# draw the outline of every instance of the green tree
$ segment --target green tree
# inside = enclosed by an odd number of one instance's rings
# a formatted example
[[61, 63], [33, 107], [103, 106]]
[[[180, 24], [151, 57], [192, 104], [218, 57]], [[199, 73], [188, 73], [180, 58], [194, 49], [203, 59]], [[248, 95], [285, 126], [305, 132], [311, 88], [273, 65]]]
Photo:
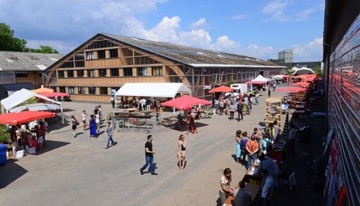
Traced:
[[315, 67], [314, 70], [315, 74], [320, 77], [322, 77], [324, 74], [323, 70], [319, 67]]
[[24, 51], [27, 42], [23, 39], [21, 39], [14, 37], [14, 32], [15, 31], [11, 30], [10, 26], [4, 23], [0, 23], [0, 51]]
[[23, 51], [27, 52], [40, 53], [54, 53], [58, 54], [59, 52], [51, 47], [49, 46], [45, 46], [41, 45], [39, 49], [27, 48]]

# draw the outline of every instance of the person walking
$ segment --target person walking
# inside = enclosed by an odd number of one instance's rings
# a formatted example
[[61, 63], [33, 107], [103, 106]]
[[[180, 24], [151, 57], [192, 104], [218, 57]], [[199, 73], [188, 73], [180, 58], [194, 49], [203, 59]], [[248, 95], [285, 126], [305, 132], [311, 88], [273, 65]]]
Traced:
[[178, 165], [180, 170], [183, 170], [185, 166], [186, 161], [185, 160], [186, 144], [185, 136], [182, 134], [179, 136], [177, 149]]
[[238, 121], [243, 120], [243, 105], [240, 99], [237, 105], [238, 118], [237, 119]]
[[77, 135], [76, 130], [78, 123], [78, 122], [74, 115], [71, 116], [72, 120], [71, 118], [72, 131], [74, 136], [74, 139]]
[[82, 115], [81, 113], [82, 119], [82, 124], [84, 131], [86, 131], [87, 123], [86, 124], [86, 119], [87, 115], [86, 110], [83, 110]]
[[241, 136], [242, 132], [241, 130], [237, 130], [236, 133], [235, 139], [236, 155], [236, 162], [240, 163], [241, 161]]
[[230, 114], [229, 119], [230, 120], [234, 119], [234, 114], [237, 107], [236, 106], [232, 100], [229, 107]]
[[146, 161], [144, 165], [140, 168], [140, 174], [142, 175], [144, 174], [144, 170], [149, 166], [148, 170], [151, 174], [152, 175], [157, 175], [159, 174], [155, 173], [155, 167], [153, 162], [154, 158], [155, 151], [154, 153], [153, 148], [152, 140], [153, 141], [152, 135], [148, 135], [147, 138], [147, 142], [145, 144], [145, 161]]
[[96, 126], [95, 117], [96, 116], [92, 115], [90, 117], [89, 123], [90, 133], [90, 137], [95, 137], [96, 139], [97, 135], [97, 130]]
[[115, 108], [115, 103], [114, 96], [111, 96], [111, 100], [112, 108]]
[[116, 143], [113, 139], [112, 137], [113, 133], [113, 128], [110, 121], [109, 123], [108, 121], [106, 131], [108, 136], [107, 137], [107, 146], [104, 148], [107, 149], [110, 147], [109, 143], [110, 144], [111, 141], [111, 145], [112, 146], [116, 144]]

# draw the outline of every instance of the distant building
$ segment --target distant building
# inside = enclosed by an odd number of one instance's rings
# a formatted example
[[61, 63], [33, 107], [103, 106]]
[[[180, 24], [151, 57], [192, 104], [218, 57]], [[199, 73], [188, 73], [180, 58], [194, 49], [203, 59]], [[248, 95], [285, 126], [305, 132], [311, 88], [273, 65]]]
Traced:
[[292, 63], [293, 61], [293, 50], [282, 50], [284, 51], [280, 51], [278, 54], [278, 59], [280, 62], [287, 63]]
[[25, 88], [30, 89], [40, 87], [44, 82], [46, 77], [43, 72], [51, 65], [56, 62], [63, 57], [63, 55], [57, 54], [31, 53], [26, 52], [22, 52], [0, 51], [0, 85], [6, 93], [11, 92], [18, 89]]
[[286, 67], [252, 57], [184, 46], [161, 42], [152, 41], [133, 37], [129, 37], [110, 34], [99, 33], [94, 36], [85, 42], [47, 69], [47, 85], [57, 91], [70, 93], [72, 100], [100, 102], [108, 102], [113, 91], [118, 89], [126, 83], [150, 83], [177, 82], [182, 83], [188, 87], [192, 92], [193, 96], [210, 99], [212, 95], [207, 93], [207, 89], [219, 84], [236, 83], [242, 83], [252, 79], [261, 74], [267, 77], [274, 75], [279, 74], [280, 70]]

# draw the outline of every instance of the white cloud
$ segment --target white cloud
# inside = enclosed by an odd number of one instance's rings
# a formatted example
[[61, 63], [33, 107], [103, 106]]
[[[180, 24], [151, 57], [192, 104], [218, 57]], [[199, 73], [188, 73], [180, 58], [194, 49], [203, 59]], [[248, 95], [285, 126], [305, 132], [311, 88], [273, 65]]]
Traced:
[[200, 19], [192, 23], [191, 24], [191, 28], [194, 29], [199, 28], [203, 28], [207, 26], [206, 19], [204, 18], [200, 18]]
[[270, 15], [270, 20], [267, 21], [286, 22], [288, 21], [288, 17], [284, 14], [284, 10], [290, 5], [290, 2], [286, 0], [275, 0], [277, 1], [273, 1], [265, 5], [265, 6], [262, 10], [262, 12], [268, 15]]
[[294, 60], [295, 62], [304, 61], [322, 61], [323, 43], [323, 38], [321, 37], [313, 40], [305, 45], [293, 45], [292, 48], [293, 48]]

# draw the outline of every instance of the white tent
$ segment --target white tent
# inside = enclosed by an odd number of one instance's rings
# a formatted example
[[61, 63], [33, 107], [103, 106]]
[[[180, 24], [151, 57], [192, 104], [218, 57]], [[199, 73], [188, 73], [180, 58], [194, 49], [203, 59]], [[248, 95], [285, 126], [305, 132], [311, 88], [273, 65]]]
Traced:
[[269, 81], [271, 81], [271, 79], [263, 77], [262, 75], [258, 75], [255, 79], [251, 80], [251, 82], [255, 82], [258, 83], [262, 82], [265, 83]]
[[126, 96], [147, 97], [170, 97], [174, 98], [178, 93], [186, 93], [191, 94], [191, 91], [182, 83], [126, 83], [116, 92], [116, 96]]
[[23, 88], [23, 89], [20, 90], [13, 93], [13, 94], [6, 98], [2, 100], [1, 99], [1, 103], [2, 113], [8, 113], [9, 111], [10, 110], [15, 107], [29, 99], [33, 97], [41, 98], [41, 99], [60, 105], [62, 116], [62, 123], [64, 123], [64, 119], [62, 106], [61, 102], [56, 101], [52, 99], [50, 99], [46, 97]]
[[297, 76], [295, 75], [308, 74], [315, 74], [315, 73], [311, 68], [303, 67], [299, 68], [297, 67], [293, 67], [292, 70], [293, 70], [293, 74], [291, 75]]

